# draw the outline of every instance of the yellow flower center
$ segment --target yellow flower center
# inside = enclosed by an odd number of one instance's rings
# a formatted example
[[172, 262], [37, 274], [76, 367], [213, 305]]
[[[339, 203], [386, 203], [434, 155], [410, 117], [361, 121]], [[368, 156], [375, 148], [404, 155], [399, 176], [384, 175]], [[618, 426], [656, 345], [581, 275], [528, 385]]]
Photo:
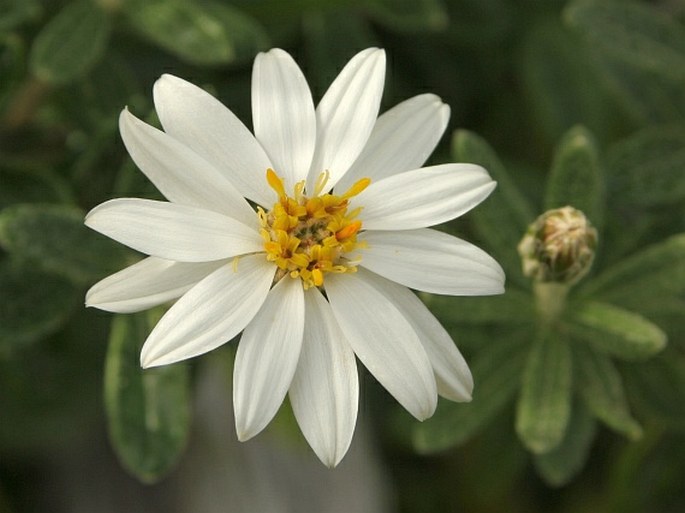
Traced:
[[286, 194], [283, 181], [271, 168], [265, 173], [269, 185], [278, 195], [278, 200], [269, 212], [258, 207], [258, 214], [267, 260], [275, 263], [278, 268], [275, 280], [279, 280], [288, 275], [292, 278], [300, 278], [305, 289], [323, 286], [325, 273], [336, 273], [355, 272], [360, 258], [350, 253], [364, 244], [357, 241], [357, 235], [363, 224], [356, 218], [361, 210], [360, 206], [348, 212], [349, 199], [361, 193], [370, 183], [370, 178], [359, 179], [344, 195], [322, 194], [329, 177], [328, 172], [322, 173], [316, 183], [314, 193], [311, 197], [304, 195], [305, 181], [295, 184], [293, 197]]

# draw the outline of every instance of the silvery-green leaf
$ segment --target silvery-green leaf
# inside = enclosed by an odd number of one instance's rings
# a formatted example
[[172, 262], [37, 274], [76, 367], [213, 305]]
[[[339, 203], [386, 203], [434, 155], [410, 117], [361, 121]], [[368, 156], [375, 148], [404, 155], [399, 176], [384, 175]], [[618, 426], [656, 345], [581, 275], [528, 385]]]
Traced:
[[545, 210], [563, 207], [569, 205], [582, 211], [595, 227], [600, 227], [603, 219], [603, 183], [597, 146], [594, 137], [588, 130], [581, 126], [576, 126], [566, 132], [557, 146], [554, 156], [551, 171], [548, 177], [545, 198]]
[[634, 440], [640, 437], [642, 433], [641, 427], [632, 417], [626, 400], [620, 375], [609, 357], [580, 343], [574, 345], [574, 355], [576, 366], [576, 387], [588, 408], [592, 411], [594, 415], [611, 428]]
[[597, 302], [588, 302], [579, 304], [569, 312], [569, 330], [574, 337], [590, 344], [597, 350], [619, 358], [628, 359], [645, 359], [659, 352], [665, 347], [667, 340], [666, 334], [656, 325], [640, 315], [610, 304]]
[[685, 425], [685, 360], [680, 352], [673, 350], [666, 350], [660, 355], [647, 362], [634, 363], [621, 365], [625, 376], [625, 385], [630, 395], [631, 399], [635, 399], [635, 404], [648, 414], [680, 426]]
[[517, 386], [525, 358], [525, 346], [519, 340], [495, 341], [487, 347], [483, 347], [473, 361], [471, 368], [475, 384], [472, 401], [468, 403], [453, 403], [441, 400], [433, 417], [416, 426], [413, 435], [413, 440], [416, 450], [423, 453], [431, 453], [464, 443], [492, 420], [506, 405], [517, 391]]
[[637, 2], [621, 2], [613, 0], [577, 0], [570, 3], [564, 13], [565, 22], [578, 31], [586, 38], [594, 52], [599, 53], [614, 61], [628, 64], [632, 67], [646, 71], [653, 71], [678, 80], [685, 78], [685, 31], [675, 18], [649, 5]]
[[617, 143], [610, 148], [606, 157], [606, 168], [612, 187], [616, 192], [614, 200], [622, 204], [649, 207], [673, 205], [685, 199], [685, 182], [682, 178], [682, 171], [685, 167], [685, 127], [678, 125], [648, 127]]
[[627, 112], [640, 121], [668, 121], [681, 120], [685, 114], [685, 93], [681, 86], [685, 71], [685, 31], [676, 18], [652, 6], [639, 2], [625, 2], [597, 0], [578, 0], [569, 4], [564, 14], [564, 21], [583, 37], [599, 71], [603, 73], [611, 92], [623, 105]]
[[37, 77], [47, 82], [57, 84], [65, 84], [84, 75], [104, 54], [111, 29], [109, 17], [96, 2], [89, 0], [79, 0], [68, 4], [59, 13], [44, 26], [34, 41], [31, 51], [29, 63], [32, 71]]
[[581, 285], [579, 293], [584, 296], [589, 296], [639, 311], [641, 305], [650, 300], [669, 295], [678, 295], [685, 289], [685, 234], [679, 234], [641, 250], [613, 265], [599, 275]]
[[520, 396], [518, 400], [515, 427], [520, 439], [529, 450], [537, 454], [546, 453], [558, 446], [565, 436], [570, 415], [572, 391], [572, 357], [567, 341], [560, 332], [549, 329], [540, 333], [534, 343], [529, 353], [523, 374]]
[[123, 466], [142, 481], [149, 483], [157, 481], [172, 469], [186, 445], [190, 419], [188, 369], [184, 364], [176, 364], [154, 369], [143, 370], [140, 366], [140, 349], [154, 322], [154, 314], [146, 313], [116, 316], [112, 323], [109, 345], [105, 362], [104, 393], [110, 438], [114, 449]]
[[255, 20], [232, 6], [216, 2], [195, 2], [188, 0], [130, 0], [123, 3], [123, 10], [133, 28], [147, 38], [185, 61], [198, 65], [213, 65], [230, 63], [250, 57], [266, 46], [267, 38], [262, 28]]
[[542, 21], [533, 26], [527, 31], [523, 49], [523, 59], [521, 72], [525, 94], [530, 104], [530, 109], [536, 118], [534, 127], [542, 138], [552, 144], [569, 128], [579, 123], [584, 123], [600, 136], [608, 130], [610, 118], [607, 114], [610, 108], [605, 89], [597, 86], [598, 77], [593, 66], [589, 62], [587, 49], [581, 44], [577, 35], [562, 25], [555, 19], [550, 22], [546, 16]]
[[39, 339], [57, 330], [67, 319], [79, 301], [80, 295], [67, 280], [45, 272], [32, 265], [4, 258], [0, 260], [0, 289], [2, 296], [2, 305], [0, 309], [0, 357]]
[[0, 214], [0, 246], [18, 258], [24, 259], [47, 271], [63, 276], [77, 284], [86, 284], [101, 278], [122, 266], [124, 253], [122, 247], [96, 234], [83, 225], [84, 214], [80, 209], [64, 205], [30, 204], [18, 204], [4, 209]]
[[595, 437], [596, 429], [596, 423], [588, 408], [577, 402], [573, 407], [566, 434], [560, 444], [555, 448], [547, 453], [534, 455], [534, 462], [536, 471], [550, 486], [557, 487], [563, 486], [571, 481], [582, 469], [590, 454], [591, 445]]

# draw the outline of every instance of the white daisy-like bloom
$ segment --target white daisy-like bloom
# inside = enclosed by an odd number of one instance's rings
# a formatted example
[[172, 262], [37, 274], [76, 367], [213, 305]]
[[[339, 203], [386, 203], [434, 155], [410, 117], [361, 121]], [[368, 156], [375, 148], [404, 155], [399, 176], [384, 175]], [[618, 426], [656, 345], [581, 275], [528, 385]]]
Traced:
[[242, 332], [234, 365], [233, 396], [237, 437], [243, 441], [255, 436], [271, 421], [287, 394], [303, 434], [323, 464], [337, 466], [350, 445], [356, 422], [359, 392], [357, 358], [404, 408], [421, 421], [433, 415], [439, 394], [454, 401], [470, 401], [473, 384], [469, 368], [447, 332], [409, 288], [436, 294], [485, 295], [503, 293], [504, 273], [495, 260], [472, 244], [427, 227], [458, 217], [483, 201], [496, 185], [482, 166], [458, 163], [421, 167], [434, 149], [448, 124], [449, 108], [436, 95], [422, 94], [405, 101], [378, 117], [385, 72], [385, 53], [372, 47], [353, 56], [315, 107], [303, 73], [289, 54], [277, 48], [256, 56], [252, 78], [252, 110], [254, 136], [230, 110], [202, 89], [176, 77], [164, 74], [154, 85], [154, 102], [163, 131], [149, 126], [124, 109], [120, 117], [120, 133], [131, 158], [169, 202], [134, 198], [113, 199], [96, 207], [85, 217], [87, 226], [149, 257], [95, 284], [88, 292], [85, 304], [115, 313], [137, 312], [177, 299], [157, 324], [143, 345], [140, 364], [146, 368], [174, 363], [211, 351]]

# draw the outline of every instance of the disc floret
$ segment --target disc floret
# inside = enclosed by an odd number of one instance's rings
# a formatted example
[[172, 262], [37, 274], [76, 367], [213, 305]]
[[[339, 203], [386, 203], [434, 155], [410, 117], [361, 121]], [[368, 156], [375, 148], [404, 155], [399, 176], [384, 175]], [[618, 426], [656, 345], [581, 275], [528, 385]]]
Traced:
[[275, 263], [278, 268], [275, 279], [277, 281], [288, 275], [292, 278], [300, 278], [305, 289], [315, 286], [322, 287], [326, 273], [336, 273], [355, 272], [361, 258], [353, 252], [364, 244], [357, 241], [357, 236], [363, 225], [357, 218], [361, 211], [360, 207], [348, 211], [349, 200], [363, 191], [371, 183], [367, 177], [358, 181], [343, 195], [322, 194], [329, 177], [328, 171], [320, 174], [311, 197], [304, 194], [305, 181], [295, 183], [293, 196], [287, 196], [283, 181], [271, 168], [266, 171], [267, 182], [278, 195], [278, 200], [268, 212], [259, 207], [258, 214], [267, 260]]

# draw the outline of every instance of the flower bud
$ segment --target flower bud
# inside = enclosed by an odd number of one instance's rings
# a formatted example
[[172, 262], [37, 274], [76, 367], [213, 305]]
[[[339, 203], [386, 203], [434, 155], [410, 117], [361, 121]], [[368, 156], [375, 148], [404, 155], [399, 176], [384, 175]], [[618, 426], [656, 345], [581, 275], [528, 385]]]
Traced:
[[582, 212], [569, 206], [550, 210], [537, 218], [530, 226], [518, 246], [518, 251], [522, 259], [523, 273], [538, 282], [552, 282], [570, 284], [575, 283], [588, 272], [594, 259], [597, 240], [597, 232]]

